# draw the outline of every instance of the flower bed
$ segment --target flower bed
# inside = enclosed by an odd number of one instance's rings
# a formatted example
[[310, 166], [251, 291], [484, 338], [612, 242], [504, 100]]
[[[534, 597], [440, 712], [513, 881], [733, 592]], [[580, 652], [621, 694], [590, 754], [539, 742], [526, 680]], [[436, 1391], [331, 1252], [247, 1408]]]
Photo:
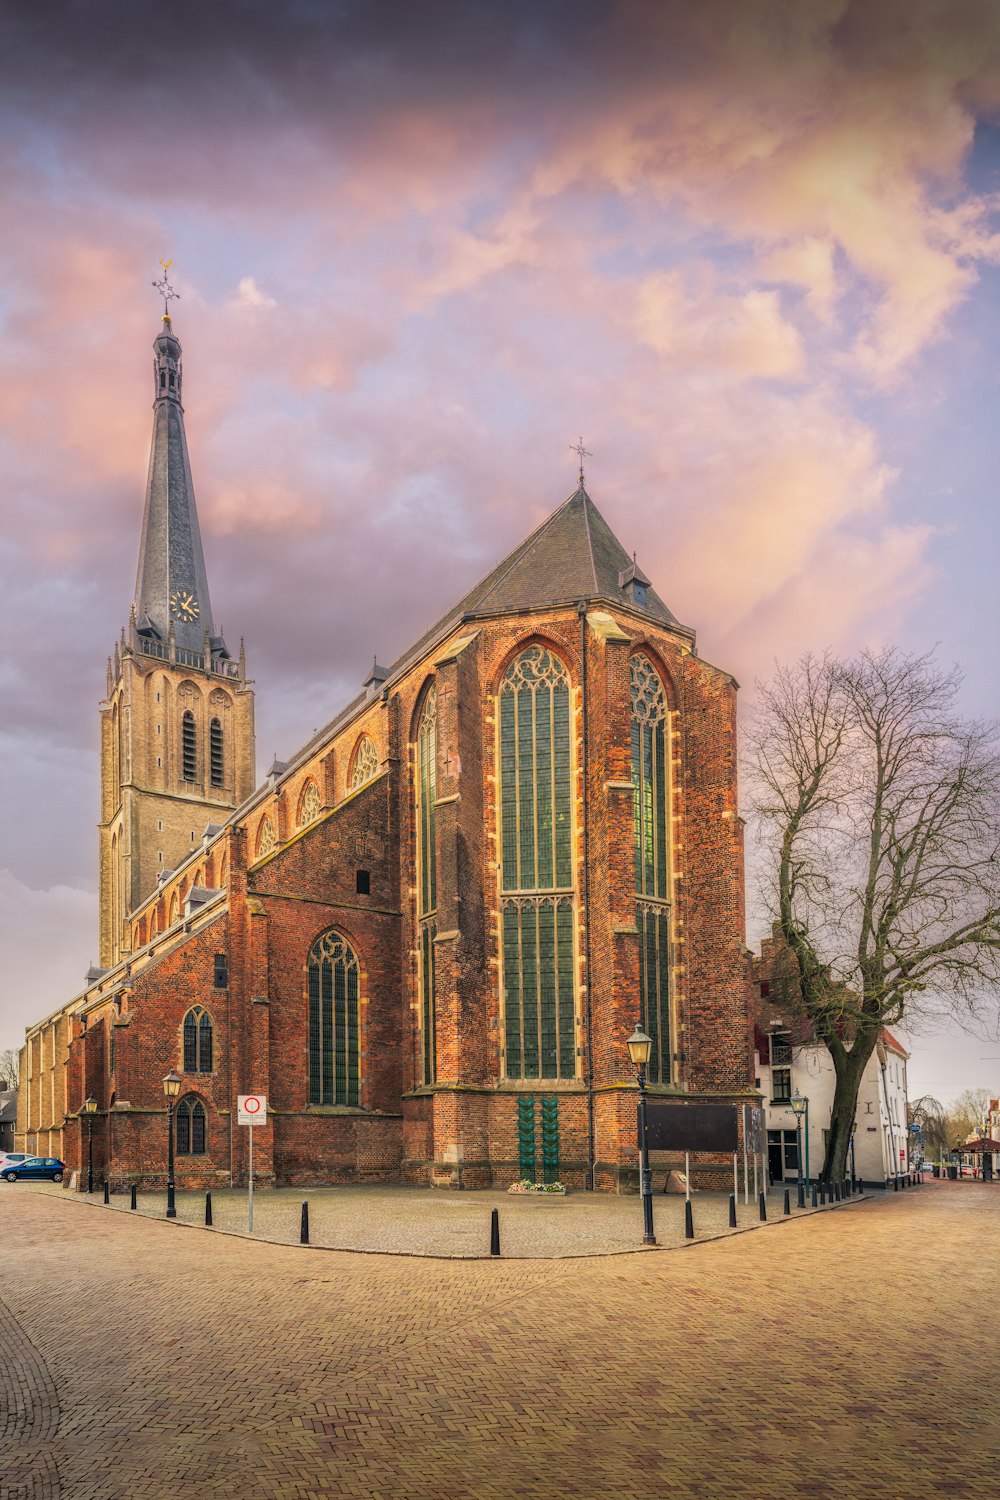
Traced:
[[513, 1184], [507, 1191], [511, 1194], [536, 1194], [565, 1195], [567, 1191], [566, 1187], [560, 1182], [544, 1183], [537, 1183], [527, 1179], [523, 1179]]

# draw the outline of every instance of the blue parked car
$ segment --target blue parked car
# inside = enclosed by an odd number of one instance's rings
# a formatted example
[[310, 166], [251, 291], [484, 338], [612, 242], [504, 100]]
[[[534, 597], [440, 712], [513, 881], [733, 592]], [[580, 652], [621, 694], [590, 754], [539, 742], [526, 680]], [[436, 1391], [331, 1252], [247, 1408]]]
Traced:
[[20, 1178], [45, 1179], [57, 1182], [62, 1180], [65, 1165], [62, 1161], [52, 1158], [29, 1157], [16, 1164], [4, 1165], [0, 1172], [3, 1181], [12, 1182]]

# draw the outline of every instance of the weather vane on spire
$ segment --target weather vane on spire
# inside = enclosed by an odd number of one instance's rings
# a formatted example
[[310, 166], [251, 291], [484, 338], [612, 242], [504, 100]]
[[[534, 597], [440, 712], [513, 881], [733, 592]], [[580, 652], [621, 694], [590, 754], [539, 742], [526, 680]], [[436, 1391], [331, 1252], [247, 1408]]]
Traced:
[[160, 263], [163, 273], [161, 280], [152, 282], [153, 286], [164, 299], [164, 308], [163, 321], [169, 324], [170, 320], [169, 307], [170, 300], [179, 299], [179, 295], [170, 284], [167, 277], [167, 272], [172, 264], [172, 259], [165, 262], [161, 258]]
[[576, 445], [570, 444], [571, 451], [575, 451], [578, 455], [579, 461], [579, 481], [582, 486], [584, 482], [584, 472], [583, 461], [586, 456], [593, 456], [592, 452], [584, 447], [581, 435]]

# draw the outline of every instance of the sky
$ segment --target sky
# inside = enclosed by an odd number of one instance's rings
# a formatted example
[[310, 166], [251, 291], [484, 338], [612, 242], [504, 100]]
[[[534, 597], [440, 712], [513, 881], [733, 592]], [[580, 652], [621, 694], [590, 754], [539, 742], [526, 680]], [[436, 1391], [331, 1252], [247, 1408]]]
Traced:
[[[0, 857], [0, 1049], [79, 990], [96, 953], [97, 729], [105, 666], [132, 599], [151, 424], [151, 346], [162, 311], [151, 283], [172, 259], [174, 327], [184, 346], [186, 424], [216, 619], [234, 647], [242, 633], [256, 690], [259, 766], [289, 755], [357, 691], [374, 657], [388, 663], [574, 489], [577, 435], [584, 435], [589, 493], [677, 617], [697, 629], [700, 655], [734, 673], [749, 706], [756, 681], [805, 651], [897, 644], [961, 664], [965, 713], [993, 717], [998, 697], [997, 347], [1000, 342], [1000, 8], [991, 0], [452, 0], [219, 0], [0, 3], [0, 587], [4, 593], [0, 738], [9, 788]], [[954, 1034], [912, 1037], [911, 1094], [1000, 1086], [1000, 1043]], [[754, 897], [748, 940], [762, 935]]]

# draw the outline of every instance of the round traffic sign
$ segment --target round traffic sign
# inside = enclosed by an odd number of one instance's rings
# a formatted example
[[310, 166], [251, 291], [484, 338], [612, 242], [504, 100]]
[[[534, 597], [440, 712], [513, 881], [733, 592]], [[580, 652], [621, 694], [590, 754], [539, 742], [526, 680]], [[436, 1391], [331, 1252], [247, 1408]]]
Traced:
[[246, 1096], [243, 1107], [245, 1112], [251, 1114], [259, 1112], [261, 1107], [261, 1099], [255, 1096]]

